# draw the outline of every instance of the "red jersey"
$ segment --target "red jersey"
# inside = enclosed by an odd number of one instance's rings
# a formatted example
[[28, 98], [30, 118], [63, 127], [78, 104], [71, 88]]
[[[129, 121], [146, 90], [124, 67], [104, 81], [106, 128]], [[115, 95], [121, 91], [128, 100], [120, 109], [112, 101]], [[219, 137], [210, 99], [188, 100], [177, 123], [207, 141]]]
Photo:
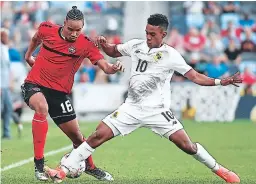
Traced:
[[99, 60], [104, 58], [97, 47], [86, 36], [82, 34], [79, 36], [75, 42], [69, 42], [63, 39], [60, 34], [61, 26], [53, 24], [49, 22], [44, 22], [40, 24], [38, 30], [38, 34], [42, 41], [42, 45], [39, 53], [36, 58], [35, 62], [25, 81], [33, 83], [49, 88], [67, 93], [70, 93], [74, 82], [74, 76], [81, 64], [84, 59], [87, 58], [94, 64]]

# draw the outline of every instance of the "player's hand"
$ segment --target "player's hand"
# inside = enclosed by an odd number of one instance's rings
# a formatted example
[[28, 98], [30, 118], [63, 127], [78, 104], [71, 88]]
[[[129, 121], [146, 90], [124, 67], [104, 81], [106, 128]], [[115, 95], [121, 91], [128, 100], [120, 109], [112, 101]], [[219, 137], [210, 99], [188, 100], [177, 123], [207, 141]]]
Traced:
[[125, 69], [121, 62], [121, 61], [118, 60], [115, 64], [112, 65], [112, 69], [115, 71], [119, 71], [124, 72]]
[[224, 86], [230, 85], [230, 84], [235, 86], [238, 87], [240, 87], [236, 84], [240, 83], [244, 82], [243, 81], [240, 75], [240, 72], [238, 72], [233, 75], [229, 77], [225, 78], [221, 80], [221, 85]]
[[35, 57], [33, 56], [25, 56], [25, 58], [26, 62], [30, 65], [31, 68], [34, 64], [35, 62]]
[[107, 43], [107, 39], [103, 36], [98, 36], [95, 41], [95, 43], [98, 47], [102, 45], [103, 44]]

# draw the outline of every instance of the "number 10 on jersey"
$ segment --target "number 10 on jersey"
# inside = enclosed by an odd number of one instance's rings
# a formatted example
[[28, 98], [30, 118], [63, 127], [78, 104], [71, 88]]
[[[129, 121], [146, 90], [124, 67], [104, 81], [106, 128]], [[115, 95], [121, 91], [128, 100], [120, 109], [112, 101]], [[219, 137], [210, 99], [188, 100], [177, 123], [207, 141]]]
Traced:
[[145, 60], [143, 60], [139, 59], [138, 64], [136, 68], [136, 71], [143, 72], [145, 72], [147, 68], [148, 64], [149, 63]]

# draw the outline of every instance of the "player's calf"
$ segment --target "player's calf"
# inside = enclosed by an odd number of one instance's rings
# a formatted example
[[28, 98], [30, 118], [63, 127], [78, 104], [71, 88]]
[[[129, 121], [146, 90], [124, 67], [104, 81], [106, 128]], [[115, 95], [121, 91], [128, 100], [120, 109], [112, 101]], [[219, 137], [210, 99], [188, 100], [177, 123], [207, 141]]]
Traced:
[[93, 148], [95, 149], [96, 148], [105, 142], [113, 138], [114, 136], [113, 132], [109, 126], [108, 126], [103, 122], [101, 122], [98, 126], [96, 130], [92, 135], [88, 137], [87, 141], [88, 145], [89, 145]]

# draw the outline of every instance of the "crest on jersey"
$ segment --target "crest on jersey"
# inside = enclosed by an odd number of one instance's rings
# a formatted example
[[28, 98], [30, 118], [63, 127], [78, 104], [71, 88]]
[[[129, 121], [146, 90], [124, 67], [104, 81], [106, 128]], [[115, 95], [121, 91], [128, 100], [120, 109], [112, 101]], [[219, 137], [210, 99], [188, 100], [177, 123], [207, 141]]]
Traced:
[[159, 52], [154, 56], [154, 59], [157, 63], [158, 61], [158, 60], [162, 59], [162, 54], [163, 53]]
[[74, 54], [76, 52], [76, 48], [74, 46], [70, 46], [68, 49], [68, 52], [72, 54]]

